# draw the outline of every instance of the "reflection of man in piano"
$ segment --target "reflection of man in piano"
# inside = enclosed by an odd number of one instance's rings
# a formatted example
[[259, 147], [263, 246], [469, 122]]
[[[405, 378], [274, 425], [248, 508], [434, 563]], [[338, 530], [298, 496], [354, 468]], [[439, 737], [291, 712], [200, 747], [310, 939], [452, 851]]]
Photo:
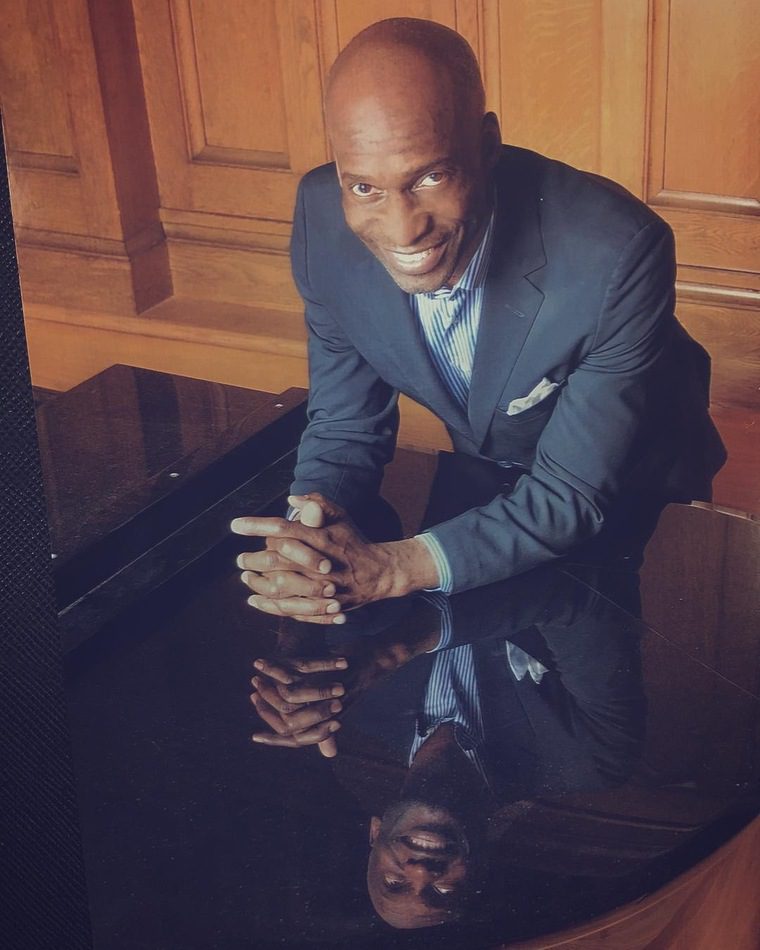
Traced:
[[[319, 742], [326, 755], [341, 751], [334, 764], [337, 775], [371, 815], [368, 890], [377, 913], [394, 927], [420, 927], [454, 920], [474, 893], [491, 848], [487, 839], [499, 836], [500, 810], [505, 804], [582, 789], [609, 787], [624, 781], [638, 757], [643, 730], [643, 705], [638, 658], [637, 624], [596, 593], [558, 571], [546, 570], [451, 599], [444, 630], [435, 628], [431, 606], [413, 606], [382, 633], [341, 644], [347, 663], [325, 656], [308, 661], [316, 672], [302, 673], [307, 661], [257, 661], [255, 707], [277, 733], [256, 733], [258, 742], [296, 747]], [[327, 731], [335, 719], [328, 690], [342, 686], [341, 732], [335, 737]]]

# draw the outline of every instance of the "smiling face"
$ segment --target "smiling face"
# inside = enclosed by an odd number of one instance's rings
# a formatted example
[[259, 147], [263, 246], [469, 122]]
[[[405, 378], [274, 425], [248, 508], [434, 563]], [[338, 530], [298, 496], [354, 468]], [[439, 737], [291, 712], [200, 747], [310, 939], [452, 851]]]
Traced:
[[381, 262], [395, 282], [407, 293], [429, 292], [454, 284], [464, 271], [485, 230], [491, 205], [490, 174], [497, 157], [500, 138], [495, 116], [476, 110], [473, 99], [456, 88], [451, 73], [415, 50], [382, 47], [368, 51], [342, 71], [330, 88], [328, 99], [328, 126], [335, 155], [347, 225]]
[[469, 874], [468, 845], [459, 823], [448, 810], [415, 802], [403, 802], [390, 809], [382, 820], [373, 817], [370, 829], [371, 848], [367, 875], [368, 891], [375, 910], [388, 923], [397, 928], [414, 928], [450, 922], [458, 917], [464, 900]]

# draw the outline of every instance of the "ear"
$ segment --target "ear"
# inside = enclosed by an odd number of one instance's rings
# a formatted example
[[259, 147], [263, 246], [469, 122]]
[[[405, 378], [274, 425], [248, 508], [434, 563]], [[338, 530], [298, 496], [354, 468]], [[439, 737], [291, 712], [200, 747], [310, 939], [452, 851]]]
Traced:
[[374, 846], [376, 840], [379, 835], [382, 824], [380, 817], [371, 817], [369, 829], [369, 842], [371, 846]]
[[484, 115], [481, 125], [481, 141], [482, 157], [484, 166], [489, 169], [493, 169], [499, 160], [502, 142], [501, 132], [498, 119], [495, 113], [489, 112]]

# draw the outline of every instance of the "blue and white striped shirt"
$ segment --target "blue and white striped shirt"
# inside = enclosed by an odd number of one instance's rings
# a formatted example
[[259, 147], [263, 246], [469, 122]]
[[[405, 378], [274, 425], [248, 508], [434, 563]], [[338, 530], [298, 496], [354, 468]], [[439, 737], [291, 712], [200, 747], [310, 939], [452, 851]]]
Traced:
[[[493, 213], [480, 243], [464, 272], [452, 289], [444, 288], [433, 292], [410, 295], [411, 308], [420, 323], [429, 354], [442, 380], [462, 408], [466, 411], [469, 393], [475, 349], [481, 314], [485, 279], [491, 255], [495, 213]], [[439, 577], [439, 590], [449, 593], [453, 587], [449, 562], [434, 532], [428, 531], [416, 536], [425, 543], [435, 563]]]

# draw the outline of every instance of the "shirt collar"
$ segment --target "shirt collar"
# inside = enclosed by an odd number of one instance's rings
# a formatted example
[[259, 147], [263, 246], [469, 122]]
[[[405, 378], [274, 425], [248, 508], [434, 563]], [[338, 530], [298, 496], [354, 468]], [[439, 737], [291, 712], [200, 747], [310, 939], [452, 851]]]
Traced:
[[487, 227], [479, 244], [461, 277], [452, 288], [442, 288], [437, 291], [419, 294], [421, 296], [432, 298], [450, 297], [459, 291], [472, 291], [481, 286], [484, 281], [490, 263], [495, 216], [495, 207], [491, 213]]

